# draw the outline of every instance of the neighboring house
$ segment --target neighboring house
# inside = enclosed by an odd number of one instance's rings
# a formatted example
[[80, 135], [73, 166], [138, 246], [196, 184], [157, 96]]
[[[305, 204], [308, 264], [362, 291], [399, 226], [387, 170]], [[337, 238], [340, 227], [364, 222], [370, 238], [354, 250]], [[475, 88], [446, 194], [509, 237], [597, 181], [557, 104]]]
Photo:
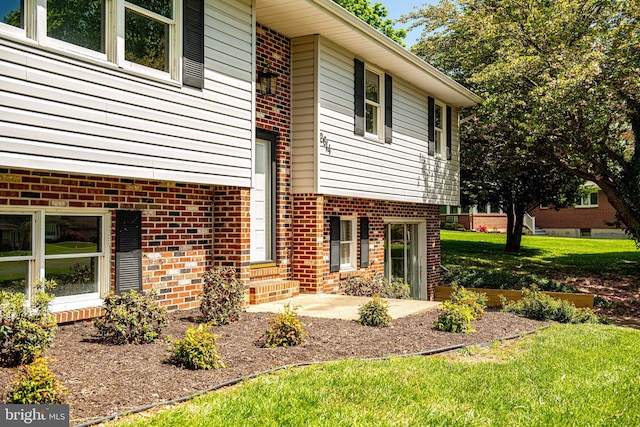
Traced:
[[[525, 233], [531, 234], [567, 237], [618, 238], [627, 238], [623, 229], [617, 228], [614, 224], [616, 211], [609, 202], [605, 194], [593, 182], [589, 182], [585, 184], [587, 192], [575, 206], [557, 210], [549, 206], [541, 206], [533, 210], [530, 215], [525, 215]], [[441, 222], [461, 224], [467, 230], [477, 230], [484, 225], [488, 232], [506, 232], [507, 220], [506, 216], [498, 207], [489, 204], [470, 208], [461, 208], [457, 206], [441, 206]]]
[[217, 265], [234, 267], [246, 287], [251, 304], [305, 292], [337, 292], [342, 278], [375, 272], [409, 281], [414, 298], [430, 299], [440, 274], [439, 205], [459, 205], [458, 111], [480, 101], [478, 97], [328, 0], [283, 0], [166, 0], [167, 9], [157, 8], [157, 1], [108, 1], [92, 3], [97, 9], [66, 9], [63, 2], [3, 1], [0, 14], [0, 287], [30, 292], [38, 279], [53, 278], [59, 283], [51, 306], [61, 322], [97, 316], [106, 293], [157, 288], [162, 304], [171, 309], [198, 307], [204, 272]]
[[486, 228], [487, 232], [494, 232], [505, 233], [507, 229], [507, 218], [503, 211], [497, 206], [488, 203], [484, 205], [479, 205], [467, 208], [463, 208], [459, 206], [441, 206], [441, 222], [461, 224], [465, 230], [476, 230]]
[[569, 237], [614, 238], [627, 238], [624, 230], [614, 226], [616, 212], [606, 196], [594, 183], [588, 182], [585, 186], [588, 191], [575, 206], [557, 210], [552, 207], [542, 206], [533, 210], [532, 214], [535, 218], [536, 227], [542, 228], [547, 235]]

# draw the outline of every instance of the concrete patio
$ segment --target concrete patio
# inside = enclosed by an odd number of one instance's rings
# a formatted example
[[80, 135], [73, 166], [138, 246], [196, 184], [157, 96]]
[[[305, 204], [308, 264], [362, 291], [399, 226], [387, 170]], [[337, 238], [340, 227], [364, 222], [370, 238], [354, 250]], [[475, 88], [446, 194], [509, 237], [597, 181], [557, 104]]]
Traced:
[[[276, 313], [283, 312], [285, 304], [290, 304], [297, 309], [297, 314], [301, 316], [354, 320], [358, 319], [358, 307], [372, 298], [362, 297], [317, 293], [319, 294], [301, 294], [297, 296], [273, 302], [251, 305], [246, 308], [247, 312], [271, 312]], [[388, 299], [389, 305], [389, 314], [395, 319], [438, 307], [442, 303], [432, 301]]]

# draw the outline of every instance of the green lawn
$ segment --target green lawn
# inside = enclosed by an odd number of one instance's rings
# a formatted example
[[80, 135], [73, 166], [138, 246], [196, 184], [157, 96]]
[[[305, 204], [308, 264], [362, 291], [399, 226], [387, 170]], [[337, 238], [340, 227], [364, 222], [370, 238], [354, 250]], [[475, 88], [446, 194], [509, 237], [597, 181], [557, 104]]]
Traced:
[[446, 267], [466, 266], [493, 269], [506, 269], [525, 273], [540, 274], [551, 271], [600, 273], [611, 273], [627, 275], [640, 275], [640, 252], [631, 239], [602, 239], [570, 238], [539, 236], [523, 236], [520, 254], [508, 254], [504, 252], [506, 235], [500, 234], [465, 232], [441, 230], [441, 248], [442, 264]]
[[478, 357], [472, 349], [457, 357], [411, 357], [372, 362], [352, 360], [264, 375], [239, 387], [209, 394], [166, 411], [143, 417], [136, 417], [116, 424], [123, 426], [394, 426], [640, 426], [640, 347], [640, 331], [604, 325], [563, 325], [552, 327], [517, 343], [511, 342], [505, 347], [494, 346]]

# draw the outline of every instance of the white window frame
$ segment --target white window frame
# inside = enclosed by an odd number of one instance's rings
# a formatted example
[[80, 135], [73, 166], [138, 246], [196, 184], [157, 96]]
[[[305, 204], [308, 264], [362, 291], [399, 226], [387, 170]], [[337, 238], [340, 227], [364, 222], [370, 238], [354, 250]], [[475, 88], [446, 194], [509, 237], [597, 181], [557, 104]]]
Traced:
[[45, 255], [45, 219], [47, 215], [84, 216], [100, 216], [102, 225], [101, 235], [102, 243], [101, 252], [86, 254], [97, 258], [97, 269], [98, 291], [93, 293], [56, 297], [51, 302], [49, 307], [52, 312], [57, 312], [90, 307], [101, 306], [103, 302], [103, 297], [109, 292], [110, 282], [111, 224], [111, 214], [108, 210], [98, 209], [18, 209], [0, 208], [0, 214], [32, 215], [32, 254], [29, 256], [0, 259], [0, 262], [7, 261], [21, 261], [25, 260], [29, 262], [27, 282], [27, 294], [29, 301], [32, 295], [34, 283], [45, 278], [45, 260], [50, 259], [69, 258], [73, 256]]
[[[575, 208], [597, 208], [599, 205], [599, 193], [598, 195], [599, 190], [592, 190], [587, 194], [581, 197], [581, 199], [575, 204]], [[594, 193], [596, 196], [596, 202], [594, 205], [591, 201], [591, 198]]]
[[[42, 47], [55, 52], [100, 64], [107, 64], [135, 74], [160, 80], [181, 82], [182, 72], [182, 0], [173, 0], [173, 6], [172, 19], [167, 18], [124, 0], [104, 0], [105, 8], [104, 36], [105, 40], [105, 53], [99, 52], [47, 36], [47, 0], [24, 0], [24, 29], [0, 23], [0, 33], [24, 40], [26, 38]], [[169, 41], [166, 47], [168, 58], [168, 72], [159, 70], [125, 60], [125, 9], [134, 11], [149, 18], [167, 25], [169, 34]]]
[[[436, 156], [441, 157], [445, 155], [446, 145], [444, 140], [446, 135], [446, 106], [442, 103], [437, 100], [434, 100], [434, 137], [435, 147], [434, 151]], [[437, 118], [437, 109], [440, 108], [440, 120], [441, 126], [439, 127], [436, 126]]]
[[[356, 269], [357, 245], [357, 217], [348, 216], [348, 217], [340, 217], [340, 229], [341, 233], [340, 240], [340, 271], [343, 271]], [[351, 232], [351, 240], [342, 240], [342, 235], [345, 224], [350, 224]], [[342, 263], [342, 250], [343, 246], [347, 246], [349, 249], [349, 258], [348, 262]]]
[[[384, 124], [384, 109], [385, 101], [384, 97], [385, 93], [385, 76], [384, 72], [365, 64], [365, 92], [364, 97], [365, 107], [364, 111], [365, 117], [365, 137], [379, 140], [383, 140]], [[368, 72], [375, 73], [378, 77], [378, 91], [379, 99], [377, 103], [368, 99], [366, 90], [367, 74]], [[376, 108], [376, 132], [372, 133], [367, 131], [367, 106], [370, 105]]]

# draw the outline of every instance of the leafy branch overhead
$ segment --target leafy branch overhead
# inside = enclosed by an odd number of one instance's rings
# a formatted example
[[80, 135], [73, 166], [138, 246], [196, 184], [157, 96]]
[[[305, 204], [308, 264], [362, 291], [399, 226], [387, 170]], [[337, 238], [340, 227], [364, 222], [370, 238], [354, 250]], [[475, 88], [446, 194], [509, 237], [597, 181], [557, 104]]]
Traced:
[[473, 133], [490, 139], [508, 135], [504, 141], [517, 150], [543, 158], [580, 179], [593, 181], [602, 189], [617, 212], [617, 220], [640, 242], [640, 151], [636, 149], [640, 130], [640, 0], [563, 0], [552, 2], [537, 0], [523, 3], [513, 0], [443, 0], [437, 5], [417, 10], [401, 19], [423, 29], [421, 41], [412, 47], [414, 52], [478, 93], [485, 100], [467, 126], [474, 126]]
[[335, 0], [333, 1], [383, 34], [390, 38], [404, 47], [405, 46], [403, 41], [407, 34], [406, 30], [402, 29], [393, 29], [394, 22], [388, 18], [388, 11], [384, 5], [378, 2], [373, 4], [368, 0]]

